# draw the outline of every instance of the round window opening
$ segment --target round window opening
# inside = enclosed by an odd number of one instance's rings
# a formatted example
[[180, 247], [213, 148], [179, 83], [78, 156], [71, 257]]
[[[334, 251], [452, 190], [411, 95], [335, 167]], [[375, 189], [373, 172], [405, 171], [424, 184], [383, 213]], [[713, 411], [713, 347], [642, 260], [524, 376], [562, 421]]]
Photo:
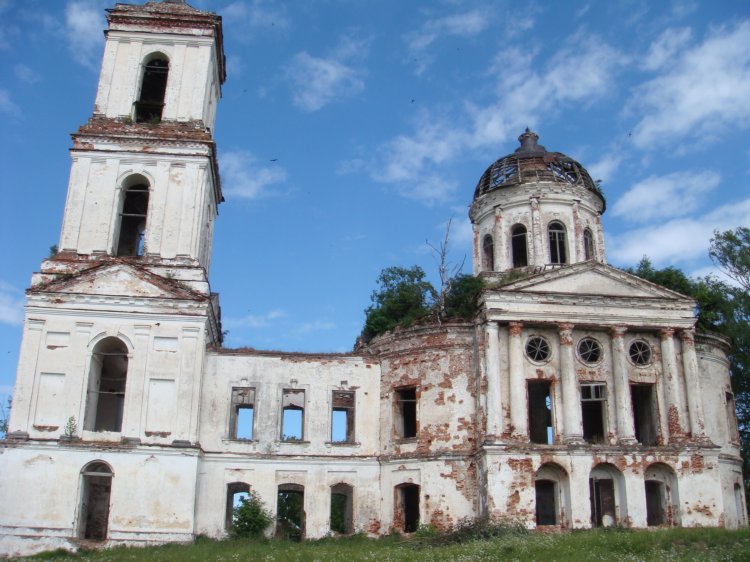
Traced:
[[542, 362], [547, 360], [550, 356], [550, 346], [546, 339], [540, 336], [532, 336], [527, 341], [525, 350], [528, 357], [533, 361]]
[[634, 341], [629, 348], [629, 354], [631, 361], [636, 365], [643, 366], [649, 364], [651, 360], [651, 348], [646, 342], [640, 341]]
[[583, 338], [578, 345], [578, 353], [581, 360], [586, 363], [591, 364], [597, 363], [602, 358], [602, 349], [600, 343], [596, 340], [592, 338]]

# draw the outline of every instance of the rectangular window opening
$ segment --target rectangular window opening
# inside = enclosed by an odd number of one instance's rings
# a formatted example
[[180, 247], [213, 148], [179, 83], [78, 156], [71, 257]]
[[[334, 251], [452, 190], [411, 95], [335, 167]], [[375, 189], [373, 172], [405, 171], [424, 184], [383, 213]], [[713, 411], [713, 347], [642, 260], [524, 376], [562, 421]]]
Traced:
[[657, 426], [656, 422], [654, 393], [652, 384], [633, 384], [631, 387], [631, 392], [633, 411], [635, 436], [637, 441], [644, 445], [651, 446], [657, 444]]
[[549, 381], [528, 381], [528, 388], [529, 430], [530, 442], [538, 444], [553, 444], [552, 410], [551, 385]]
[[584, 440], [590, 443], [603, 443], [605, 434], [605, 415], [606, 411], [605, 404], [605, 385], [600, 383], [587, 383], [581, 385], [581, 398], [582, 416], [583, 434]]
[[255, 389], [246, 387], [232, 388], [231, 407], [230, 438], [240, 440], [252, 440], [254, 433], [254, 417]]
[[414, 438], [417, 434], [417, 410], [416, 387], [409, 387], [399, 389], [395, 391], [396, 400], [395, 425], [396, 435], [402, 438]]
[[728, 433], [728, 440], [735, 443], [739, 442], [738, 426], [737, 419], [735, 400], [733, 393], [729, 392], [725, 393], [726, 414]]
[[333, 391], [332, 396], [331, 438], [331, 442], [338, 443], [354, 443], [354, 417], [355, 393], [350, 391]]
[[288, 389], [283, 391], [282, 400], [282, 417], [281, 440], [289, 442], [304, 441], [304, 422], [305, 390]]

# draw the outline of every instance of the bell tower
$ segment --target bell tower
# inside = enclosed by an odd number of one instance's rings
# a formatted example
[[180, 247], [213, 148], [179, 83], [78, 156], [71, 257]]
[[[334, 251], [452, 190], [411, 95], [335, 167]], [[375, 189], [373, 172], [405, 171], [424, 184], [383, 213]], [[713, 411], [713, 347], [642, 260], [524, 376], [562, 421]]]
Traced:
[[[198, 417], [206, 347], [221, 343], [218, 295], [212, 293], [208, 281], [214, 221], [222, 198], [213, 132], [216, 107], [225, 77], [221, 18], [177, 0], [166, 0], [138, 5], [118, 4], [107, 13], [108, 29], [93, 115], [72, 136], [71, 169], [58, 252], [43, 262], [27, 292], [23, 334], [8, 434], [14, 450], [3, 458], [6, 469], [20, 475], [13, 486], [0, 494], [5, 503], [37, 507], [19, 512], [12, 525], [35, 529], [40, 536], [120, 541], [189, 540], [193, 537], [195, 494], [200, 451]], [[54, 515], [36, 513], [39, 497], [48, 497], [58, 507]], [[171, 526], [164, 528], [155, 513], [170, 513]], [[93, 519], [92, 510], [106, 510]]]
[[178, 0], [148, 3], [142, 6], [119, 4], [107, 12], [109, 25], [93, 115], [73, 136], [72, 166], [59, 248], [59, 258], [85, 262], [117, 257], [136, 262], [157, 274], [179, 278], [200, 290], [209, 268], [213, 227], [221, 197], [213, 132], [216, 106], [225, 77], [221, 21], [218, 16], [202, 12]]

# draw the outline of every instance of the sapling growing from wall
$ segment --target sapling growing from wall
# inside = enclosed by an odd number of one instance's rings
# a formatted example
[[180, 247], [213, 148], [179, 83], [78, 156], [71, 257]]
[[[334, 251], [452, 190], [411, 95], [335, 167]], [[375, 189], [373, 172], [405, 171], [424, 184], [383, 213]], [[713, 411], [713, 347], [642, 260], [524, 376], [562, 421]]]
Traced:
[[231, 535], [236, 538], [259, 538], [273, 521], [273, 517], [260, 498], [257, 492], [251, 490], [246, 497], [240, 498], [240, 503], [233, 507], [233, 514]]

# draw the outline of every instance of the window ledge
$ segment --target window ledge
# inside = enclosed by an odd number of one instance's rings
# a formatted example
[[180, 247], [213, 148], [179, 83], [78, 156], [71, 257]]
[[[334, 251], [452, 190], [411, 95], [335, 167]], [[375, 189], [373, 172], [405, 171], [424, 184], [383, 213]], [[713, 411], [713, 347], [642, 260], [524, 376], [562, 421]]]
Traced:
[[324, 443], [328, 446], [339, 447], [357, 447], [361, 445], [361, 442], [351, 441], [328, 441]]
[[398, 437], [398, 436], [394, 438], [394, 442], [397, 443], [417, 443], [418, 439], [415, 435], [415, 437], [407, 437], [409, 438], [402, 437]]
[[276, 442], [280, 444], [290, 444], [295, 445], [310, 444], [310, 441], [304, 440], [277, 440]]

